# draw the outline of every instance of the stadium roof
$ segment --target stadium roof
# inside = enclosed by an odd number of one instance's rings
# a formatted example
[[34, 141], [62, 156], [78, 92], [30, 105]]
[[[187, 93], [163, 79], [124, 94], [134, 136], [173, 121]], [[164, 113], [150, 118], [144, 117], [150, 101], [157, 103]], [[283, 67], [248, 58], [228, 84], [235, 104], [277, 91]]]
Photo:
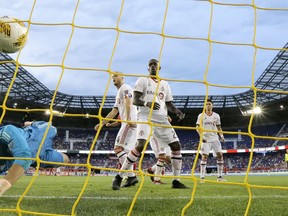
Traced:
[[[279, 91], [287, 91], [288, 85], [288, 81], [287, 77], [288, 73], [288, 43], [283, 47], [287, 50], [281, 50], [272, 61], [255, 83], [256, 88], [265, 91], [257, 91], [257, 104], [261, 104], [274, 101], [281, 99], [286, 98], [288, 94], [281, 94]], [[18, 73], [9, 95], [9, 101], [17, 101], [21, 100], [31, 104], [40, 104], [47, 108], [49, 107], [54, 91], [50, 90], [20, 65]], [[81, 110], [82, 113], [89, 113], [89, 110], [99, 108], [103, 98], [102, 96], [80, 96], [70, 95], [58, 92], [54, 104], [54, 109], [67, 112], [71, 109]], [[212, 98], [214, 103], [214, 107], [221, 108], [237, 108], [241, 111], [243, 111], [249, 107], [252, 107], [254, 99], [254, 91], [251, 89], [242, 93], [229, 95], [211, 95], [210, 98]], [[0, 69], [1, 89], [0, 94], [2, 103], [14, 74], [16, 67], [14, 60], [8, 55], [4, 53], [0, 53]], [[202, 108], [205, 95], [201, 96], [194, 96], [174, 96], [174, 103], [176, 107], [184, 109]], [[112, 108], [114, 104], [115, 96], [107, 96], [103, 108]], [[268, 91], [277, 91], [279, 92], [266, 92]]]

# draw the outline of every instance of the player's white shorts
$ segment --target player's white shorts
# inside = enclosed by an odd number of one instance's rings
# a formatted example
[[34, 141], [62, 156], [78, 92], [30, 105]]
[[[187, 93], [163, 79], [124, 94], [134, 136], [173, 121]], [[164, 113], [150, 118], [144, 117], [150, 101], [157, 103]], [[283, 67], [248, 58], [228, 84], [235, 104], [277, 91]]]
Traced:
[[161, 154], [165, 154], [167, 156], [171, 156], [171, 150], [170, 146], [164, 145], [160, 145], [156, 138], [152, 137], [150, 140], [150, 145], [153, 151], [155, 156], [158, 157], [160, 153]]
[[123, 123], [122, 121], [121, 127], [116, 137], [115, 144], [115, 146], [118, 146], [123, 147], [124, 151], [128, 152], [133, 148], [135, 147], [136, 143], [136, 127], [134, 128], [128, 127], [130, 126], [126, 123]]
[[[175, 131], [174, 128], [170, 128], [157, 126], [153, 126], [152, 129], [152, 136], [157, 139], [159, 145], [161, 146], [165, 146], [165, 147], [169, 144], [178, 141], [179, 143], [179, 140]], [[149, 136], [151, 127], [149, 124], [144, 124], [138, 123], [137, 126], [137, 140], [139, 139], [143, 139], [147, 140], [151, 138]], [[171, 126], [172, 125], [168, 121], [164, 122], [154, 122], [153, 120], [153, 123], [155, 123], [167, 126]], [[138, 119], [139, 122], [146, 122], [149, 120], [145, 119]]]
[[216, 141], [204, 143], [201, 144], [201, 154], [204, 154], [209, 155], [210, 150], [214, 150], [216, 152], [214, 153], [221, 152], [222, 152], [222, 148], [221, 144], [219, 140], [216, 140]]

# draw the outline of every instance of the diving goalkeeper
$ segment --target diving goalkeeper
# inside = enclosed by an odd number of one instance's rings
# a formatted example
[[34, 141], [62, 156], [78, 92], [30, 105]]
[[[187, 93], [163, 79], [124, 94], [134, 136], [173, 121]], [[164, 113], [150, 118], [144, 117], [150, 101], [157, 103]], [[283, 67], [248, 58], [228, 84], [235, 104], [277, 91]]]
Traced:
[[[8, 125], [0, 127], [0, 157], [5, 157], [35, 158], [47, 127], [48, 127], [48, 123], [43, 121], [37, 121], [33, 122], [24, 122], [24, 128], [19, 128], [12, 125]], [[0, 174], [8, 171], [6, 175], [0, 180], [0, 195], [1, 195], [17, 182], [17, 181], [24, 173], [30, 166], [37, 166], [35, 161], [32, 165], [32, 160], [18, 159], [0, 159]], [[62, 153], [58, 152], [52, 148], [53, 140], [57, 133], [57, 129], [51, 125], [48, 131], [46, 138], [42, 147], [39, 155], [40, 159], [44, 161], [55, 162], [64, 162], [68, 164], [69, 160], [68, 156]], [[54, 164], [42, 164], [41, 162], [40, 167], [45, 168], [49, 168], [59, 166]]]

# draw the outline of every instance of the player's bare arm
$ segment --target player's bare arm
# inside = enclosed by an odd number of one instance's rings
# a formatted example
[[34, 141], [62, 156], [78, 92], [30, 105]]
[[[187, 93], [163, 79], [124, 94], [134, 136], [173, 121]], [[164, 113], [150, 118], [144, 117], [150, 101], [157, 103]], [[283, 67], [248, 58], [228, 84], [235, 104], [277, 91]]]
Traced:
[[[125, 106], [125, 108], [127, 119], [125, 120], [130, 121], [131, 119], [131, 115], [130, 117], [131, 110], [132, 104], [133, 106], [131, 98], [127, 97], [126, 96], [124, 100]], [[136, 124], [134, 123], [128, 122], [129, 127], [136, 127]]]
[[196, 124], [196, 130], [200, 138], [201, 133], [200, 135], [200, 129], [199, 131], [200, 125], [198, 124]]
[[172, 101], [170, 102], [166, 102], [166, 104], [168, 111], [177, 115], [177, 116], [180, 120], [184, 119], [185, 115], [186, 114], [184, 114], [177, 108], [175, 106]]
[[222, 130], [221, 125], [217, 125], [218, 136], [219, 135], [220, 136], [220, 140], [221, 142], [225, 142], [225, 140]]
[[[199, 130], [200, 126], [199, 124], [196, 124], [196, 130], [199, 135], [199, 137], [201, 137], [200, 128]], [[205, 143], [207, 142], [205, 138], [204, 140], [202, 137], [202, 142]]]
[[116, 127], [120, 125], [122, 123], [118, 121], [115, 122], [110, 123], [106, 123], [106, 125], [104, 126], [109, 127]]
[[23, 175], [25, 171], [22, 166], [21, 166], [17, 164], [13, 164], [9, 169], [6, 176], [3, 178], [9, 181], [12, 185], [15, 184], [20, 177], [23, 176]]
[[24, 175], [25, 170], [21, 166], [17, 164], [13, 164], [9, 169], [6, 176], [3, 177], [5, 178], [0, 179], [0, 195], [1, 195], [6, 191], [14, 184], [15, 184], [20, 177]]
[[[105, 118], [112, 119], [118, 114], [118, 109], [114, 107], [108, 114]], [[109, 121], [110, 120], [103, 120], [102, 123], [102, 125], [106, 125]], [[97, 131], [99, 129], [100, 125], [101, 124], [98, 124], [93, 128]]]
[[172, 122], [172, 118], [168, 115], [167, 114], [167, 118], [170, 123]]
[[[134, 91], [133, 104], [137, 106], [145, 106], [149, 108], [153, 107], [152, 106], [152, 102], [143, 101], [139, 98], [141, 97], [143, 93], [142, 92]], [[153, 108], [153, 110], [159, 110], [160, 108], [160, 104], [156, 102], [155, 101]]]
[[31, 126], [33, 123], [33, 121], [28, 121], [24, 122], [24, 127]]

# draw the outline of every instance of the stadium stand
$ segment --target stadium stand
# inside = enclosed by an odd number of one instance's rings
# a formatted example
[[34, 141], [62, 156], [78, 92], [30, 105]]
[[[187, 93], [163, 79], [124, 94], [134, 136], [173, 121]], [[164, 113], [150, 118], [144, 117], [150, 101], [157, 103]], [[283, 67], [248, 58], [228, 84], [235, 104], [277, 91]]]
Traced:
[[[274, 111], [265, 113], [267, 119], [254, 119], [253, 125], [277, 123], [285, 123], [286, 118], [284, 114], [288, 104], [286, 94], [266, 92], [264, 90], [286, 91], [287, 89], [287, 62], [287, 51], [281, 50], [275, 57], [255, 83], [255, 87], [261, 91], [257, 91], [257, 105], [264, 107], [267, 110], [272, 110]], [[49, 108], [51, 99], [54, 92], [46, 87], [25, 69], [20, 66], [17, 76], [17, 82], [13, 85], [7, 102], [7, 106], [13, 108], [14, 104], [17, 103], [17, 108], [24, 109], [28, 108], [27, 112], [19, 112], [15, 117], [15, 112], [9, 111], [5, 116], [5, 122], [11, 122], [13, 114], [13, 122], [22, 122], [24, 117], [29, 118], [43, 118], [43, 113], [28, 112], [32, 107], [43, 108], [43, 111]], [[246, 115], [248, 110], [252, 109], [254, 98], [254, 91], [251, 89], [242, 93], [227, 95], [210, 95], [214, 102], [214, 108], [222, 117], [222, 122], [225, 127], [244, 127], [248, 125], [249, 119]], [[54, 109], [61, 113], [80, 113], [92, 115], [97, 115], [103, 96], [87, 96], [67, 95], [58, 91], [54, 105]], [[193, 95], [179, 96], [174, 96], [174, 104], [186, 113], [186, 117], [182, 124], [190, 126], [191, 122], [196, 122], [196, 113], [202, 112], [203, 103], [205, 95]], [[14, 60], [8, 54], [0, 53], [0, 73], [2, 78], [0, 82], [2, 87], [0, 91], [1, 96], [0, 100], [3, 104], [3, 100], [12, 78], [16, 67]], [[77, 118], [66, 118], [64, 123], [59, 117], [52, 122], [58, 126], [65, 126], [83, 128], [93, 128], [98, 119], [87, 118], [81, 121]], [[114, 96], [106, 96], [104, 106], [101, 115], [105, 116], [114, 104]], [[288, 42], [283, 48], [288, 48]]]
[[[265, 118], [254, 116], [251, 131], [255, 137], [255, 145], [256, 151], [253, 156], [252, 169], [259, 170], [281, 169], [284, 165], [282, 160], [287, 143], [288, 129], [286, 124], [288, 120], [287, 115], [288, 100], [286, 94], [257, 91], [257, 104], [266, 109]], [[254, 93], [251, 89], [242, 93], [230, 95], [210, 95], [214, 102], [215, 111], [221, 115], [223, 128], [226, 132], [233, 131], [238, 133], [237, 135], [225, 134], [226, 142], [223, 147], [226, 166], [229, 171], [245, 171], [249, 160], [249, 150], [252, 146], [253, 137], [240, 133], [248, 131], [249, 116], [247, 110], [252, 109]], [[43, 113], [48, 109], [53, 93], [20, 65], [16, 81], [12, 88], [6, 106], [13, 108], [17, 103], [16, 107], [27, 111], [18, 111], [8, 110], [3, 121], [4, 124], [11, 123], [21, 125], [23, 121], [37, 119], [47, 120]], [[95, 136], [94, 125], [98, 122], [98, 118], [90, 118], [86, 117], [76, 118], [65, 117], [65, 121], [62, 121], [61, 115], [55, 115], [52, 123], [58, 127], [58, 136], [54, 144], [57, 149], [66, 152], [70, 155], [72, 163], [86, 163], [87, 155]], [[203, 102], [206, 96], [174, 96], [174, 104], [187, 114], [185, 120], [181, 122], [181, 126], [187, 126], [187, 130], [181, 130], [177, 131], [182, 144], [184, 159], [183, 172], [189, 173], [198, 147], [198, 135], [191, 127], [195, 126], [197, 114], [202, 112]], [[255, 87], [260, 90], [270, 90], [287, 91], [287, 51], [282, 50], [275, 57], [255, 83]], [[69, 95], [58, 92], [53, 108], [60, 113], [79, 113], [97, 115], [103, 96], [81, 96]], [[117, 130], [104, 128], [99, 136], [91, 158], [90, 165], [115, 168], [117, 164], [112, 151]], [[0, 100], [2, 104], [16, 67], [14, 60], [8, 54], [0, 53], [0, 69], [1, 78]], [[104, 105], [101, 115], [105, 116], [114, 104], [114, 96], [107, 96]], [[151, 166], [155, 159], [148, 146], [143, 168]], [[32, 108], [44, 109], [38, 112], [31, 112]], [[214, 159], [210, 159], [208, 165], [215, 163]], [[269, 139], [260, 136], [273, 136]], [[283, 47], [288, 49], [288, 43]], [[108, 152], [102, 154], [101, 151]]]

